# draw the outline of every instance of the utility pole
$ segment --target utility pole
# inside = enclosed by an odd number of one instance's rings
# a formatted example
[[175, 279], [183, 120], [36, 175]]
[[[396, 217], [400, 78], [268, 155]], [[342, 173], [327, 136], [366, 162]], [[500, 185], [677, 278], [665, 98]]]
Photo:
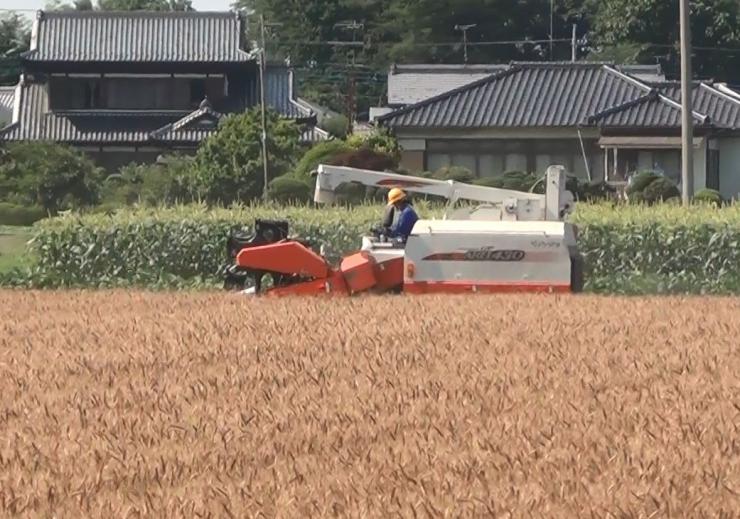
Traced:
[[462, 31], [463, 35], [464, 57], [464, 62], [466, 65], [468, 61], [467, 44], [467, 32], [468, 30], [477, 26], [477, 24], [473, 24], [461, 25], [458, 24], [453, 28], [458, 31]]
[[550, 0], [550, 18], [549, 43], [549, 47], [550, 61], [554, 60], [553, 59], [553, 52], [554, 24], [553, 20], [554, 6], [554, 0]]
[[577, 49], [576, 44], [577, 46], [576, 29], [576, 24], [572, 24], [572, 32], [571, 45], [572, 49], [571, 56], [571, 60], [572, 62], [576, 62], [577, 56]]
[[263, 199], [266, 201], [268, 197], [268, 170], [267, 141], [266, 118], [265, 95], [265, 87], [264, 82], [266, 62], [265, 36], [264, 33], [264, 16], [260, 15], [261, 48], [260, 57], [260, 65], [259, 69], [260, 77], [261, 115], [262, 135], [263, 173], [264, 174]]
[[347, 28], [352, 30], [352, 42], [333, 42], [334, 44], [351, 46], [351, 64], [348, 64], [350, 68], [348, 83], [347, 105], [348, 123], [348, 134], [352, 134], [353, 130], [353, 121], [355, 117], [356, 106], [355, 105], [355, 91], [356, 87], [355, 70], [356, 66], [355, 57], [355, 51], [354, 47], [363, 45], [362, 42], [356, 42], [356, 30], [364, 28], [364, 24], [360, 23], [353, 19], [350, 23], [336, 23], [335, 27]]
[[680, 33], [681, 75], [682, 133], [682, 201], [684, 206], [688, 205], [693, 192], [693, 129], [691, 79], [692, 81], [691, 62], [691, 46], [690, 13], [688, 0], [680, 0]]

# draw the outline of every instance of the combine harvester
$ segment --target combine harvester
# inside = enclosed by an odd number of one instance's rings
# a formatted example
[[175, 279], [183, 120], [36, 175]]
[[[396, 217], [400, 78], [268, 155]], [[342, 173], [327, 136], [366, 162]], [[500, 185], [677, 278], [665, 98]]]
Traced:
[[[362, 293], [411, 293], [581, 292], [583, 283], [583, 262], [576, 245], [576, 228], [564, 220], [574, 207], [573, 195], [565, 189], [565, 174], [562, 166], [549, 166], [546, 175], [546, 194], [538, 194], [345, 167], [320, 165], [316, 174], [315, 203], [332, 203], [338, 186], [351, 183], [388, 189], [397, 187], [409, 192], [443, 197], [448, 200], [448, 211], [442, 219], [418, 219], [406, 243], [377, 234], [363, 237], [360, 250], [341, 259], [338, 265], [332, 265], [306, 241], [288, 238], [288, 222], [258, 220], [252, 236], [231, 234], [228, 244], [228, 252], [234, 263], [225, 271], [225, 289], [240, 289], [247, 294], [283, 295], [350, 295]], [[453, 209], [456, 202], [463, 200], [477, 202], [478, 206]], [[266, 275], [272, 276], [273, 286], [263, 290], [262, 279]]]

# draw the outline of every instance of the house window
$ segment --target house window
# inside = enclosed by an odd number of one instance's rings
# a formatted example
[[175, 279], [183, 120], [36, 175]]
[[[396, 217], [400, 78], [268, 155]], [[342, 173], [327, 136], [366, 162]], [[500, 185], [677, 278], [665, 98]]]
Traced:
[[430, 172], [434, 172], [442, 168], [450, 165], [450, 157], [448, 154], [440, 153], [429, 153], [427, 156], [427, 164], [426, 169], [430, 171]]
[[512, 153], [505, 155], [504, 161], [504, 171], [527, 171], [527, 156], [522, 153]]
[[456, 153], [451, 156], [451, 164], [454, 166], [465, 168], [478, 176], [477, 159], [476, 155], [471, 153]]
[[105, 108], [105, 95], [104, 85], [100, 79], [56, 77], [51, 77], [48, 85], [49, 93], [49, 102], [51, 110], [64, 110], [87, 109]]
[[190, 81], [190, 103], [191, 107], [197, 107], [206, 95], [206, 83], [204, 79], [194, 79]]
[[103, 106], [101, 92], [101, 85], [99, 80], [90, 80], [84, 82], [84, 91], [83, 108], [89, 109], [102, 108]]
[[487, 154], [478, 156], [478, 177], [491, 177], [500, 175], [504, 168], [504, 158], [502, 155]]

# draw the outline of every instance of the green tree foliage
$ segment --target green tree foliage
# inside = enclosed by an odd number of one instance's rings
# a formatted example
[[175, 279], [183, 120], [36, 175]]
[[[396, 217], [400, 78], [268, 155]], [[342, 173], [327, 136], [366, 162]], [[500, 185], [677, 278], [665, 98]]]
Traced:
[[347, 136], [349, 128], [349, 122], [347, 117], [343, 115], [338, 115], [327, 119], [322, 124], [322, 128], [334, 137], [341, 139], [345, 139]]
[[0, 85], [11, 85], [17, 83], [21, 69], [20, 54], [28, 49], [30, 44], [30, 30], [29, 23], [18, 13], [11, 12], [7, 13], [0, 13]]
[[350, 147], [357, 149], [365, 147], [389, 156], [393, 158], [396, 162], [400, 161], [401, 155], [401, 149], [397, 140], [386, 128], [380, 128], [366, 134], [354, 134], [347, 138], [347, 142]]
[[290, 204], [300, 203], [304, 203], [311, 200], [312, 192], [312, 187], [306, 180], [300, 179], [290, 175], [284, 175], [274, 179], [269, 183], [268, 190], [268, 196], [271, 201]]
[[[206, 202], [213, 203], [231, 204], [238, 201], [247, 202], [260, 197], [263, 191], [264, 180], [261, 133], [261, 110], [257, 107], [243, 113], [231, 115], [223, 119], [217, 132], [202, 142], [196, 154], [190, 181], [194, 194]], [[285, 119], [272, 110], [268, 110], [266, 116], [268, 167], [268, 181], [290, 171], [294, 165], [299, 148], [300, 129], [293, 121]]]
[[118, 173], [108, 176], [103, 183], [101, 199], [105, 209], [137, 204], [152, 206], [169, 205], [192, 201], [192, 196], [190, 190], [190, 170], [193, 164], [193, 159], [187, 156], [169, 155], [163, 157], [160, 163], [150, 164], [142, 164], [132, 163], [122, 167]]
[[321, 164], [328, 164], [338, 154], [350, 151], [352, 149], [345, 141], [336, 139], [318, 143], [305, 152], [294, 169], [294, 176], [300, 179], [309, 179], [312, 172]]
[[68, 146], [52, 143], [38, 142], [9, 143], [0, 163], [0, 199], [25, 205], [39, 205], [52, 214], [64, 210], [77, 209], [94, 205], [99, 201], [99, 194], [102, 177], [102, 171], [84, 154]]
[[[662, 64], [669, 77], [676, 78], [679, 74], [678, 48], [679, 34], [678, 0], [562, 0], [552, 3], [548, 0], [419, 0], [412, 2], [397, 0], [238, 0], [235, 5], [252, 9], [280, 26], [267, 28], [268, 49], [272, 56], [289, 57], [297, 70], [298, 85], [302, 94], [346, 114], [349, 71], [353, 71], [356, 81], [355, 101], [361, 114], [369, 107], [382, 104], [385, 91], [384, 78], [390, 63], [463, 63], [462, 34], [455, 25], [478, 24], [467, 32], [469, 63], [506, 63], [512, 60], [541, 60], [550, 58], [550, 8], [553, 7], [553, 38], [552, 59], [570, 60], [572, 23], [576, 25], [580, 41], [578, 57], [624, 63]], [[695, 0], [690, 3], [696, 75], [740, 83], [740, 50], [740, 25], [738, 0]], [[363, 46], [331, 45], [330, 41], [350, 41], [363, 41]], [[364, 25], [354, 30], [345, 24], [354, 20]]]
[[[604, 44], [603, 52], [609, 53], [609, 49], [632, 49], [631, 56], [640, 62], [653, 63], [659, 58], [667, 72], [675, 76], [680, 74], [680, 57], [678, 46], [680, 39], [679, 0], [589, 0], [595, 13], [592, 22], [592, 39], [598, 44]], [[702, 77], [713, 77], [719, 80], [740, 80], [740, 51], [730, 52], [706, 49], [710, 47], [731, 48], [740, 48], [740, 3], [736, 0], [695, 0], [690, 2], [692, 38], [694, 56], [693, 65], [695, 75]]]
[[[281, 26], [267, 30], [268, 50], [274, 56], [289, 57], [297, 69], [297, 77], [301, 93], [346, 114], [349, 70], [353, 70], [356, 83], [355, 101], [361, 114], [369, 107], [383, 103], [387, 66], [394, 62], [463, 63], [462, 35], [454, 25], [478, 23], [467, 35], [472, 45], [468, 48], [469, 62], [475, 63], [549, 58], [549, 46], [538, 43], [495, 45], [475, 45], [481, 41], [538, 40], [547, 39], [549, 32], [550, 1], [546, 0], [521, 1], [516, 0], [421, 0], [414, 2], [395, 0], [236, 0], [236, 6], [253, 9], [268, 22], [278, 22]], [[555, 4], [554, 33], [556, 38], [570, 38], [572, 22], [582, 24], [581, 33], [585, 30], [583, 0], [567, 0]], [[570, 45], [559, 44], [553, 47], [553, 59], [570, 59]], [[364, 46], [328, 45], [327, 41], [362, 41]], [[363, 24], [360, 29], [347, 26], [353, 21]]]

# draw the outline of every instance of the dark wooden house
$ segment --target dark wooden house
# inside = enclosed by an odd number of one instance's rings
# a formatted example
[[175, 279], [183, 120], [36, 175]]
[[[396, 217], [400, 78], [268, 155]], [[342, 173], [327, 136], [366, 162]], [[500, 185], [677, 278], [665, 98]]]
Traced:
[[[243, 18], [236, 12], [151, 12], [39, 11], [34, 22], [30, 50], [22, 56], [23, 72], [13, 100], [12, 120], [0, 130], [0, 141], [43, 140], [67, 143], [86, 151], [109, 170], [133, 161], [152, 162], [163, 152], [178, 151], [192, 152], [205, 137], [212, 133], [223, 115], [243, 111], [260, 104], [260, 80], [258, 55], [247, 50]], [[325, 138], [325, 133], [315, 127], [316, 117], [311, 108], [294, 96], [292, 71], [284, 64], [267, 64], [265, 72], [265, 104], [302, 126], [304, 138], [311, 140]]]

